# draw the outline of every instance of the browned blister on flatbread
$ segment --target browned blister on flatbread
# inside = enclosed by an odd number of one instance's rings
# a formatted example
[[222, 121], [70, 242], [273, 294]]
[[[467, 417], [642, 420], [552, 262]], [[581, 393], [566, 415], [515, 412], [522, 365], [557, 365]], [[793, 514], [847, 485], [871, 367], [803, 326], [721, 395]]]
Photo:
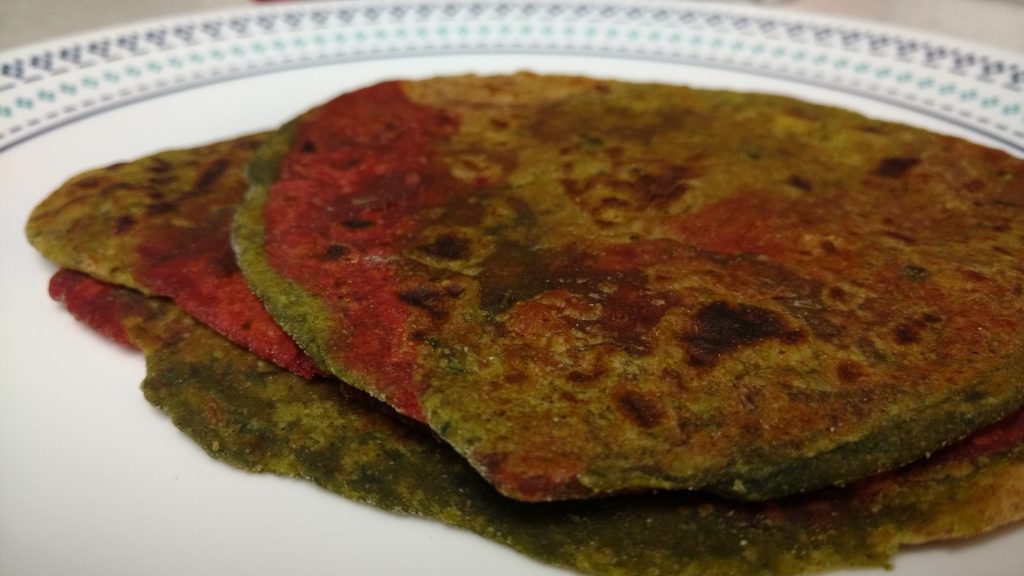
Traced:
[[552, 500], [651, 488], [707, 488], [739, 498], [762, 499], [854, 480], [922, 457], [1014, 411], [1024, 399], [1024, 162], [1007, 154], [942, 135], [786, 98], [573, 78], [521, 75], [491, 78], [465, 77], [386, 83], [338, 97], [273, 135], [253, 164], [254, 186], [236, 221], [234, 237], [244, 272], [275, 318], [323, 367], [431, 426], [504, 493], [524, 500]]

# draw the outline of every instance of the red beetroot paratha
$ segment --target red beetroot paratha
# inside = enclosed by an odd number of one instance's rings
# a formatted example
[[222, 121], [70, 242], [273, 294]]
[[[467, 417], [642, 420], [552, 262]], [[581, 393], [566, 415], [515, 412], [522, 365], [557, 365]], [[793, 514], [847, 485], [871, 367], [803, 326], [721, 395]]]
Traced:
[[385, 83], [341, 96], [283, 128], [256, 157], [252, 190], [236, 218], [234, 237], [241, 267], [273, 316], [326, 369], [431, 426], [504, 493], [524, 500], [550, 500], [649, 488], [706, 488], [740, 498], [767, 498], [852, 480], [917, 459], [1015, 410], [1024, 400], [1024, 257], [1024, 162], [1000, 152], [937, 134], [785, 98], [573, 78], [521, 75], [491, 78], [467, 77]]

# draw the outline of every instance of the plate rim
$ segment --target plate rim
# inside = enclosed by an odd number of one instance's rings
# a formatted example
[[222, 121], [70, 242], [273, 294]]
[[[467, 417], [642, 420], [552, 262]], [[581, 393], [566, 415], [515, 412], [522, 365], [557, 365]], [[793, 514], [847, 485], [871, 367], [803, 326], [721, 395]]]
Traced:
[[[142, 21], [59, 38], [0, 52], [0, 153], [67, 124], [137, 102], [213, 84], [308, 67], [379, 59], [468, 54], [537, 54], [632, 59], [699, 66], [778, 79], [840, 91], [929, 115], [979, 134], [1024, 155], [1024, 54], [895, 26], [758, 5], [712, 4], [679, 0], [545, 0], [490, 2], [479, 0], [338, 1], [304, 2], [211, 10]], [[439, 36], [456, 23], [476, 22], [479, 30], [523, 21], [563, 25], [563, 37], [544, 43], [531, 31], [509, 40], [478, 38], [475, 45], [453, 43]], [[363, 45], [333, 46], [326, 51], [306, 45], [322, 40], [324, 31], [357, 35], [410, 24], [436, 26], [425, 47], [407, 37]], [[579, 20], [581, 26], [606, 26], [604, 42], [570, 37], [568, 15]], [[647, 29], [649, 42], [616, 39], [617, 27], [629, 35]], [[665, 34], [685, 37], [690, 43], [663, 38], [649, 39]], [[258, 45], [266, 57], [256, 63], [252, 52]], [[933, 76], [914, 77], [911, 71], [924, 72]], [[772, 53], [787, 61], [771, 62]], [[282, 59], [266, 54], [278, 49]], [[202, 56], [197, 49], [211, 47]]]

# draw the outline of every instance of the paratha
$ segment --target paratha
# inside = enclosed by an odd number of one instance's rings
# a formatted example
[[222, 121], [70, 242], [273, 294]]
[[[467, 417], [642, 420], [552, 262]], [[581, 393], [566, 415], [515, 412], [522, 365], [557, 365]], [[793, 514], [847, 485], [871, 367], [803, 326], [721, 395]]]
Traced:
[[187, 150], [174, 150], [86, 172], [72, 178], [36, 207], [26, 226], [28, 239], [43, 255], [60, 266], [75, 269], [116, 284], [175, 299], [179, 305], [232, 340], [307, 378], [316, 373], [316, 366], [274, 322], [248, 288], [237, 267], [230, 244], [230, 227], [234, 209], [246, 192], [244, 170], [264, 135], [254, 135]]
[[708, 489], [742, 499], [764, 499], [846, 482], [920, 458], [1017, 409], [1024, 400], [1024, 248], [1024, 161], [962, 140], [778, 96], [697, 90], [680, 87], [522, 74], [503, 77], [461, 77], [384, 83], [338, 97], [283, 128], [261, 149], [251, 168], [252, 188], [235, 221], [233, 239], [243, 272], [272, 315], [322, 367], [433, 428], [504, 494], [523, 500], [555, 500], [642, 489]]
[[500, 496], [450, 448], [395, 417], [392, 412], [359, 392], [322, 379], [309, 382], [258, 359], [184, 315], [169, 302], [99, 283], [83, 275], [64, 271], [54, 279], [54, 293], [76, 316], [101, 327], [119, 324], [132, 342], [146, 352], [148, 373], [142, 388], [148, 400], [166, 412], [175, 424], [214, 457], [239, 468], [306, 478], [338, 494], [388, 510], [433, 518], [479, 533], [538, 559], [585, 572], [610, 575], [658, 574], [716, 576], [785, 575], [845, 566], [883, 565], [899, 545], [958, 538], [986, 531], [1024, 516], [1024, 413], [1019, 413], [964, 442], [911, 467], [849, 486], [771, 503], [744, 504], [692, 493], [623, 496], [587, 501], [552, 503], [520, 503]]

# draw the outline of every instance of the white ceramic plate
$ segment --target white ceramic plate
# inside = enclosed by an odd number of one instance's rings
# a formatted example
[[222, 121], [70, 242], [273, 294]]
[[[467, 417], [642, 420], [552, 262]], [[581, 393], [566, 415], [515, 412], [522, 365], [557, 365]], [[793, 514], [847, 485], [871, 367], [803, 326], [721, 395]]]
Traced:
[[[152, 22], [37, 45], [0, 54], [0, 447], [0, 575], [345, 574], [562, 574], [476, 536], [432, 522], [392, 516], [324, 492], [308, 483], [240, 472], [210, 459], [143, 399], [136, 386], [145, 373], [142, 359], [91, 334], [46, 297], [46, 283], [54, 268], [30, 249], [21, 232], [31, 207], [75, 172], [173, 147], [189, 146], [272, 127], [333, 94], [380, 80], [469, 72], [507, 72], [524, 69], [783, 93], [953, 134], [1024, 155], [1024, 56], [939, 38], [858, 23], [799, 16], [732, 5], [580, 2], [478, 3], [410, 2], [293, 4]], [[1017, 576], [1024, 565], [1024, 526], [965, 543], [914, 549], [896, 557], [894, 576], [949, 574]]]

